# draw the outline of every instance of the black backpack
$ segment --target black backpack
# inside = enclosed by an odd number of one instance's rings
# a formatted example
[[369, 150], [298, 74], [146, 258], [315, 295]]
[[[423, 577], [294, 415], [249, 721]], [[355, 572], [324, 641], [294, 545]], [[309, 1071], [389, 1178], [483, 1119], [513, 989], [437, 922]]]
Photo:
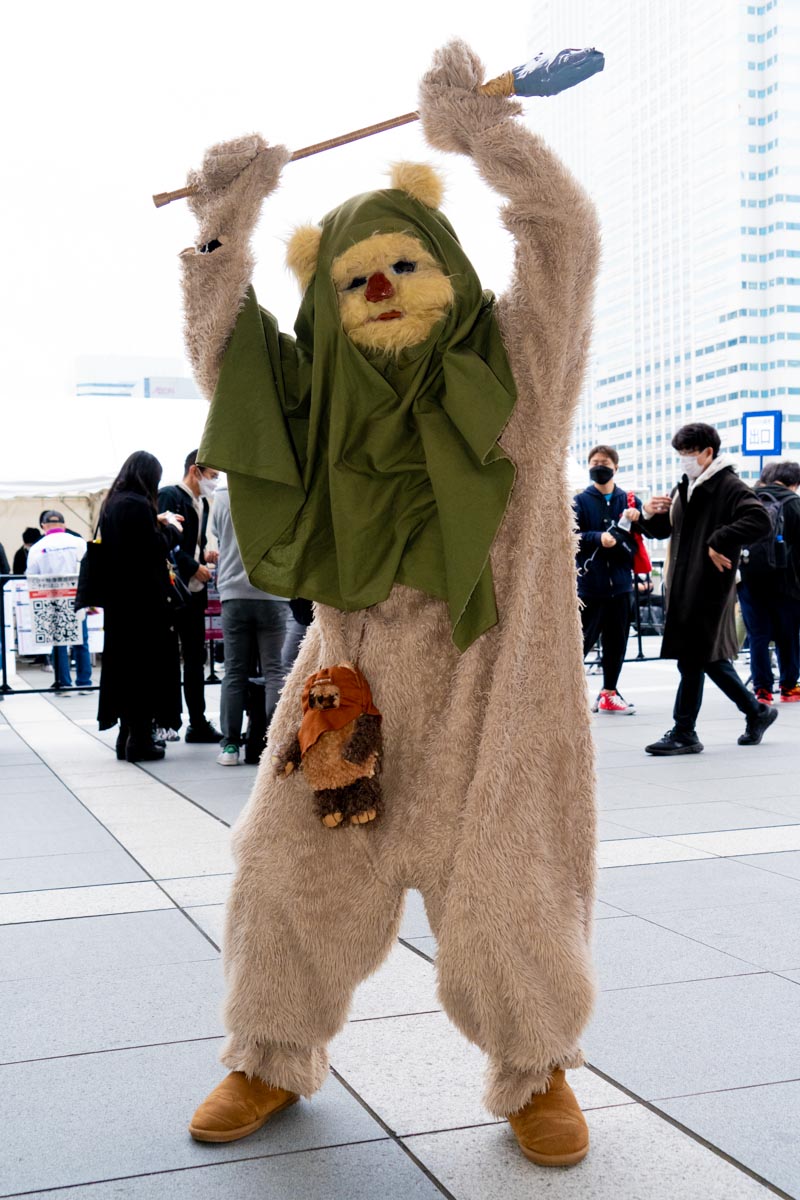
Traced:
[[767, 511], [771, 527], [769, 533], [751, 545], [742, 549], [740, 566], [743, 573], [748, 576], [763, 575], [773, 572], [785, 570], [789, 564], [786, 544], [784, 540], [784, 505], [795, 494], [788, 489], [786, 496], [777, 497], [761, 489], [756, 491], [756, 495]]

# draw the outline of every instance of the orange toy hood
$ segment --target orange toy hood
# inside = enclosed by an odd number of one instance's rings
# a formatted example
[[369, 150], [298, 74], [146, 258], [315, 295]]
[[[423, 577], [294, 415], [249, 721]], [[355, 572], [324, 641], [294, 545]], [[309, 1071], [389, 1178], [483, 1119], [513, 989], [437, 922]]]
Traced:
[[[381, 714], [374, 705], [369, 684], [358, 668], [343, 664], [316, 672], [307, 679], [302, 694], [303, 717], [298, 736], [302, 756], [313, 746], [324, 733], [339, 730], [364, 713], [381, 718]], [[323, 681], [329, 681], [340, 690], [340, 707], [325, 709], [309, 708], [309, 698], [312, 687]]]

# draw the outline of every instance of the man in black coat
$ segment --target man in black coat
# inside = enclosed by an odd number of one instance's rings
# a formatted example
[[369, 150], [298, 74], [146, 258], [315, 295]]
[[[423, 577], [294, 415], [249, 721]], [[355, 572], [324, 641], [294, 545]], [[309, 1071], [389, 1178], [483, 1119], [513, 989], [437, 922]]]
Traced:
[[206, 550], [209, 501], [216, 489], [219, 472], [197, 463], [197, 450], [192, 450], [185, 460], [183, 480], [178, 484], [161, 488], [158, 493], [158, 512], [170, 511], [183, 518], [181, 540], [174, 552], [174, 559], [181, 578], [191, 593], [189, 603], [176, 615], [176, 627], [180, 639], [183, 662], [183, 689], [189, 716], [189, 724], [185, 736], [186, 743], [218, 743], [223, 735], [206, 719], [204, 689], [205, 640], [205, 613], [207, 602], [207, 584], [212, 575], [206, 564], [216, 561], [217, 551]]
[[742, 556], [739, 600], [749, 637], [753, 689], [757, 697], [767, 703], [771, 703], [774, 683], [769, 645], [774, 640], [778, 662], [781, 702], [800, 702], [800, 531], [800, 464], [789, 460], [766, 465], [756, 486], [756, 495], [763, 504], [772, 508], [775, 524], [767, 541], [746, 549]]
[[757, 745], [779, 711], [761, 702], [744, 686], [731, 661], [739, 654], [734, 619], [736, 571], [742, 546], [755, 542], [769, 531], [770, 523], [764, 507], [736, 473], [733, 464], [720, 453], [720, 437], [713, 427], [700, 423], [682, 426], [671, 441], [680, 458], [682, 479], [670, 497], [654, 497], [643, 505], [642, 531], [653, 538], [671, 538], [665, 587], [666, 617], [661, 657], [676, 659], [681, 678], [673, 711], [674, 727], [645, 750], [652, 755], [699, 754], [703, 749], [695, 728], [702, 701], [705, 674], [710, 678], [746, 716], [746, 730], [738, 739], [740, 745]]
[[[578, 593], [582, 603], [581, 614], [584, 658], [601, 636], [602, 651], [603, 687], [593, 706], [593, 711], [623, 714], [635, 712], [634, 705], [626, 701], [616, 689], [624, 660], [631, 620], [635, 542], [631, 534], [619, 526], [620, 521], [631, 526], [627, 493], [615, 485], [614, 478], [619, 462], [618, 452], [612, 446], [598, 445], [591, 450], [588, 457], [590, 485], [572, 500], [580, 539], [577, 557]], [[642, 503], [636, 499], [636, 518]]]

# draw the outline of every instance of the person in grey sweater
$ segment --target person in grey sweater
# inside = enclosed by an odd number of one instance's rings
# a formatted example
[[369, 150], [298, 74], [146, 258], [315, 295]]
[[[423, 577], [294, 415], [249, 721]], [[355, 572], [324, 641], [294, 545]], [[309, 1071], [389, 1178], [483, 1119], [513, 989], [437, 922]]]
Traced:
[[283, 681], [282, 653], [290, 611], [287, 600], [265, 593], [250, 583], [239, 552], [230, 512], [228, 487], [220, 487], [216, 493], [212, 516], [212, 530], [218, 541], [217, 586], [221, 600], [225, 661], [225, 672], [221, 688], [221, 723], [223, 737], [217, 763], [226, 766], [238, 765], [242, 724], [248, 681], [253, 674], [257, 649], [263, 675], [267, 726], [271, 719]]

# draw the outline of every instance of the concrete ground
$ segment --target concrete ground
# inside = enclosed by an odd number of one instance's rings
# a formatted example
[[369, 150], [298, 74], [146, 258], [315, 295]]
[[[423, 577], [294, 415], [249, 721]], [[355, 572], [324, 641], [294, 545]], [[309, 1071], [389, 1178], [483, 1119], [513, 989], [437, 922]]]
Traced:
[[[572, 1198], [589, 1200], [753, 1200], [770, 1195], [800, 1197], [800, 707], [785, 704], [760, 748], [737, 747], [743, 719], [710, 684], [699, 727], [705, 753], [680, 759], [651, 760], [641, 748], [668, 728], [676, 675], [672, 663], [628, 663], [621, 684], [637, 715], [596, 715], [601, 823], [595, 954], [602, 993], [583, 1043], [589, 1065], [569, 1075], [591, 1128], [592, 1151], [577, 1168], [544, 1169], [523, 1159], [508, 1127], [480, 1106], [482, 1055], [452, 1028], [440, 1010], [435, 991], [435, 947], [418, 894], [410, 892], [400, 940], [383, 968], [357, 991], [350, 1021], [331, 1047], [333, 1072], [319, 1095], [283, 1113], [250, 1139], [224, 1146], [198, 1145], [185, 1130], [194, 1107], [219, 1080], [222, 916], [231, 876], [229, 829], [253, 785], [254, 767], [218, 768], [215, 747], [171, 744], [164, 761], [147, 769], [115, 761], [112, 734], [97, 735], [94, 696], [11, 696], [0, 707], [0, 1196], [69, 1197], [73, 1200], [212, 1200], [374, 1200]], [[209, 710], [216, 712], [219, 692], [209, 687]]]

